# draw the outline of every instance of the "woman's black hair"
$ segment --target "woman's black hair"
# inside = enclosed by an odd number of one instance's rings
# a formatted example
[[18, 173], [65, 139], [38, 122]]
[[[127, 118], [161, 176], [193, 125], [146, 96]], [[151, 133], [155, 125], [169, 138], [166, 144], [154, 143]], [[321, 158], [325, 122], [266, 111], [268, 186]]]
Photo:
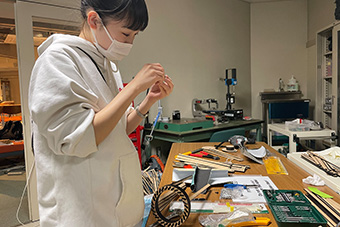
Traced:
[[127, 22], [126, 27], [132, 30], [136, 31], [138, 30], [143, 31], [147, 27], [149, 18], [148, 17], [148, 13], [145, 1], [143, 0], [81, 0], [81, 8], [80, 8], [83, 18], [86, 19], [87, 17], [87, 10], [91, 8], [98, 13], [104, 24], [109, 19], [113, 19], [119, 21], [125, 20]]

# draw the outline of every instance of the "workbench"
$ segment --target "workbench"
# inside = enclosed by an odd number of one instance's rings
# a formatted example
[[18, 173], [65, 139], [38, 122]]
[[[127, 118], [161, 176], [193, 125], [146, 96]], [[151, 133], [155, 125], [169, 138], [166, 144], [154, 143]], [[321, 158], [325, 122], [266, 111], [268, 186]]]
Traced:
[[[256, 140], [260, 142], [262, 137], [261, 132], [263, 120], [252, 119], [254, 120], [232, 120], [227, 123], [222, 123], [209, 128], [198, 129], [189, 131], [178, 132], [172, 131], [167, 130], [155, 129], [153, 133], [153, 138], [158, 140], [175, 143], [191, 142], [200, 141], [208, 141], [214, 132], [231, 129], [237, 128], [241, 128], [241, 127], [245, 129], [245, 131], [256, 130]], [[145, 135], [150, 134], [151, 128], [145, 128]]]
[[23, 154], [24, 150], [24, 141], [22, 140], [20, 141], [12, 141], [12, 143], [10, 144], [0, 144], [0, 158], [2, 158], [10, 156], [18, 155]]
[[[253, 145], [246, 145], [250, 150], [264, 146], [271, 152], [275, 154], [280, 158], [288, 173], [288, 175], [268, 175], [264, 165], [255, 163], [245, 157], [239, 151], [235, 154], [246, 159], [242, 162], [236, 162], [238, 163], [250, 165], [250, 168], [244, 173], [235, 173], [235, 175], [241, 174], [269, 176], [270, 178], [279, 189], [296, 190], [304, 191], [303, 189], [311, 185], [302, 183], [302, 180], [310, 175], [298, 166], [286, 158], [268, 145], [263, 142], [258, 142]], [[204, 146], [211, 146], [219, 143], [200, 142], [198, 143], [173, 143], [162, 177], [159, 187], [172, 183], [172, 176], [173, 168], [172, 163], [175, 159], [175, 155], [200, 148]], [[182, 226], [201, 226], [198, 220], [200, 213], [191, 213]], [[209, 188], [212, 192], [207, 199], [208, 201], [215, 202], [219, 201], [220, 191], [222, 187], [213, 186]], [[317, 187], [317, 188], [326, 193], [333, 196], [335, 202], [340, 203], [340, 195], [327, 186]], [[278, 226], [272, 213], [268, 207], [269, 214], [253, 214], [257, 217], [267, 217], [271, 219], [271, 224], [268, 226]], [[146, 227], [157, 221], [151, 211]], [[192, 194], [189, 186], [186, 190], [189, 196]], [[204, 213], [205, 216], [208, 213]]]
[[268, 124], [267, 134], [268, 138], [268, 143], [271, 147], [272, 143], [272, 140], [273, 132], [277, 132], [281, 134], [285, 135], [289, 137], [289, 153], [295, 153], [296, 151], [296, 143], [298, 139], [306, 139], [304, 140], [311, 139], [317, 140], [324, 139], [328, 139], [330, 140], [330, 144], [331, 146], [335, 146], [335, 140], [331, 138], [335, 137], [336, 133], [334, 130], [328, 129], [327, 128], [322, 130], [312, 131], [291, 131], [287, 129], [286, 130], [285, 124]]

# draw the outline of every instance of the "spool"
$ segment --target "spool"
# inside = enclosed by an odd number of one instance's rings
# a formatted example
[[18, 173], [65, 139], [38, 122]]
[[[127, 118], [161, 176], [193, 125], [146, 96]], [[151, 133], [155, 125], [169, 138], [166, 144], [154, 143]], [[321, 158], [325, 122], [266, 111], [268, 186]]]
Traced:
[[234, 146], [232, 145], [226, 145], [226, 149], [229, 150], [234, 150]]
[[235, 145], [226, 145], [225, 148], [222, 148], [222, 151], [232, 153], [237, 152], [237, 151], [234, 146]]

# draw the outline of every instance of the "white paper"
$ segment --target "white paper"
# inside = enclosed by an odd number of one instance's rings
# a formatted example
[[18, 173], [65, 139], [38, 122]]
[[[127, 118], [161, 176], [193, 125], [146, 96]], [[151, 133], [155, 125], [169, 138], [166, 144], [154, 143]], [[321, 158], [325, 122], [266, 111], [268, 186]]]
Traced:
[[241, 198], [233, 199], [233, 202], [244, 203], [266, 203], [265, 197], [264, 196], [262, 190], [279, 190], [276, 186], [268, 176], [259, 176], [255, 177], [252, 175], [244, 175], [240, 176], [235, 176], [229, 177], [229, 181], [231, 181], [235, 184], [250, 185], [258, 185], [258, 187], [249, 187], [243, 190]]
[[[239, 209], [240, 208], [246, 208], [252, 212], [253, 213], [269, 213], [267, 208], [266, 208], [265, 204], [261, 203], [257, 204], [243, 203], [233, 203], [211, 202], [205, 202], [207, 201], [202, 202], [192, 201], [191, 204], [191, 213], [224, 213], [229, 212], [231, 211], [231, 207]], [[169, 207], [170, 212], [174, 211], [176, 209], [184, 210], [184, 206], [183, 202], [179, 201], [175, 201], [171, 203], [170, 208]]]
[[[244, 175], [236, 176], [238, 175], [228, 176], [227, 171], [223, 170], [212, 170], [209, 182], [211, 185], [224, 184], [228, 182], [233, 182], [234, 184], [251, 185], [258, 185], [258, 187], [249, 187], [243, 190], [242, 197], [237, 199], [233, 199], [233, 202], [242, 203], [266, 203], [265, 198], [261, 190], [279, 190], [276, 186], [268, 176], [254, 175]], [[193, 174], [195, 169], [182, 169], [174, 168], [173, 173], [172, 180], [177, 181], [182, 179]], [[184, 181], [187, 183], [191, 183], [191, 179]]]

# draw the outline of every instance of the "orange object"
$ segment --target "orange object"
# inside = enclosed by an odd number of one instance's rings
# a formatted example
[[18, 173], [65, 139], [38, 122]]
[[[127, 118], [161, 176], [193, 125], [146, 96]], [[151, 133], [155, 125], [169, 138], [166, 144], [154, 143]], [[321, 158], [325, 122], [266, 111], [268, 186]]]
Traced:
[[150, 157], [150, 158], [154, 158], [160, 166], [163, 173], [164, 169], [164, 165], [160, 159], [157, 155], [153, 155], [151, 156]]
[[0, 145], [0, 153], [7, 153], [17, 151], [23, 151], [24, 149], [24, 142], [23, 140], [21, 141], [14, 141], [10, 144], [2, 145]]

